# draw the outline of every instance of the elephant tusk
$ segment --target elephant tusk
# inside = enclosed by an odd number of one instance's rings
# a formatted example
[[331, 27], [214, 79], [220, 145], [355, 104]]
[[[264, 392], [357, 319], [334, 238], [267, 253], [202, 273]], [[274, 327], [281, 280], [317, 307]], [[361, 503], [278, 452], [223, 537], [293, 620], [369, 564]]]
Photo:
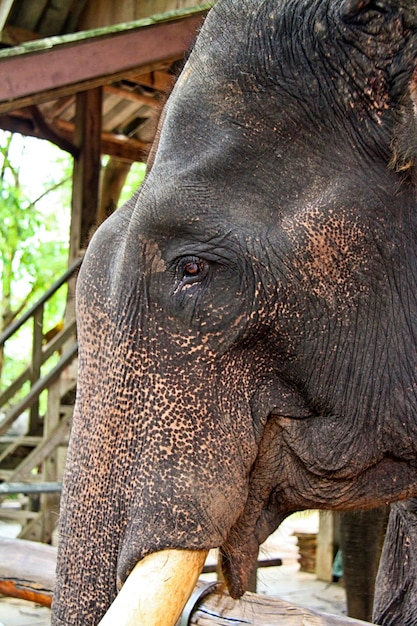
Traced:
[[119, 593], [98, 626], [174, 626], [180, 617], [185, 605], [195, 586], [203, 567], [208, 551], [197, 551], [169, 549], [150, 554], [137, 564], [129, 575]]

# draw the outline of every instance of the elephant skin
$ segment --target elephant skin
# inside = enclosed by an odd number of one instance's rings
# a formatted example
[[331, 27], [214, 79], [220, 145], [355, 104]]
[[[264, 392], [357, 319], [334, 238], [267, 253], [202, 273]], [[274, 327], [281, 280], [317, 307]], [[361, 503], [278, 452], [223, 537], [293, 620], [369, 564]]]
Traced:
[[417, 499], [413, 498], [408, 501], [396, 503], [392, 505], [382, 554], [376, 582], [376, 590], [374, 607], [373, 622], [382, 626], [415, 626], [417, 620]]
[[100, 620], [135, 564], [151, 553], [172, 548], [203, 550], [220, 546], [227, 588], [235, 599], [245, 592], [259, 544], [292, 512], [308, 508], [343, 510], [375, 507], [417, 494], [416, 346], [417, 330], [416, 92], [417, 10], [415, 0], [219, 0], [208, 16], [164, 110], [162, 126], [152, 166], [140, 191], [97, 230], [87, 252], [78, 280], [79, 382], [63, 492], [53, 625], [91, 626]]
[[343, 578], [346, 595], [348, 616], [369, 622], [371, 622], [372, 618], [376, 577], [386, 530], [389, 507], [380, 507], [375, 509], [344, 512], [340, 514], [340, 544], [342, 552], [343, 572]]

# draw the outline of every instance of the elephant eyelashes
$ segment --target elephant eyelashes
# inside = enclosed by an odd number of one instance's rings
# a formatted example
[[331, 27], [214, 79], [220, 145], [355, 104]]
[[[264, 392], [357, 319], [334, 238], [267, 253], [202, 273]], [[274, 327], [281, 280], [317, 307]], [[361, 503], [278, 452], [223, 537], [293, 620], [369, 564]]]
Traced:
[[186, 257], [179, 262], [178, 269], [178, 284], [175, 290], [175, 293], [185, 287], [202, 281], [209, 271], [209, 263], [205, 260], [198, 257]]

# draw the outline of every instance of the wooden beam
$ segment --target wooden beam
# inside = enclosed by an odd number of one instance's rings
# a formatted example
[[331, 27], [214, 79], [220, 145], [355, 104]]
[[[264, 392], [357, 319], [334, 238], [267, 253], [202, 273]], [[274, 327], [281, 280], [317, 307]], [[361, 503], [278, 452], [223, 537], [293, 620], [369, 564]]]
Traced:
[[110, 95], [114, 95], [120, 98], [134, 102], [138, 104], [148, 106], [157, 109], [161, 107], [160, 98], [156, 98], [154, 97], [141, 94], [111, 85], [106, 85], [104, 88], [105, 93]]
[[0, 565], [0, 593], [9, 596], [34, 601], [45, 606], [50, 606], [55, 582], [55, 571], [56, 549], [51, 546], [30, 541], [9, 539], [0, 539], [1, 548]]
[[[131, 162], [140, 161], [146, 161], [149, 152], [151, 147], [151, 144], [121, 135], [117, 135], [108, 132], [102, 131], [101, 136], [101, 153], [117, 158], [124, 159]], [[64, 135], [69, 141], [73, 141], [74, 133], [74, 123], [63, 120], [56, 120], [54, 125], [61, 135]]]
[[94, 36], [69, 42], [64, 36], [61, 40], [65, 42], [44, 48], [13, 55], [9, 53], [6, 57], [0, 53], [0, 73], [8, 79], [0, 82], [0, 114], [9, 112], [15, 109], [52, 100], [63, 96], [105, 85], [131, 74], [136, 74], [168, 59], [173, 61], [182, 57], [191, 43], [208, 10], [202, 10], [182, 18], [124, 30], [107, 35]]
[[35, 127], [43, 138], [54, 143], [63, 150], [68, 151], [73, 157], [77, 157], [79, 151], [72, 141], [68, 141], [65, 137], [61, 136], [51, 125], [47, 123], [38, 107], [33, 105], [29, 108], [29, 112]]
[[[311, 609], [299, 607], [284, 600], [274, 597], [260, 595], [248, 592], [238, 601], [231, 599], [227, 593], [217, 590], [205, 596], [192, 607], [190, 611], [189, 624], [193, 626], [231, 626], [243, 623], [248, 626], [341, 626], [365, 626], [366, 622], [355, 620], [348, 617], [332, 615]], [[196, 586], [200, 591], [204, 585], [201, 580]]]
[[154, 68], [152, 71], [146, 72], [141, 71], [140, 74], [134, 75], [133, 74], [132, 79], [139, 84], [160, 92], [164, 95], [168, 92], [170, 92], [174, 84], [176, 77], [158, 69], [159, 68]]
[[[78, 149], [73, 145], [74, 137], [74, 123], [57, 119], [50, 125], [50, 129], [56, 132], [47, 137], [33, 121], [31, 117], [27, 115], [27, 110], [22, 109], [14, 112], [10, 115], [0, 115], [0, 128], [8, 131], [42, 139], [48, 139], [63, 149], [68, 151], [74, 155], [78, 153]], [[101, 153], [117, 158], [124, 159], [131, 162], [140, 161], [146, 161], [151, 145], [151, 144], [121, 135], [117, 135], [107, 132], [102, 132], [101, 139]]]
[[10, 46], [14, 46], [18, 45], [23, 42], [39, 39], [39, 35], [31, 31], [17, 27], [7, 25], [0, 33], [0, 39], [1, 43]]

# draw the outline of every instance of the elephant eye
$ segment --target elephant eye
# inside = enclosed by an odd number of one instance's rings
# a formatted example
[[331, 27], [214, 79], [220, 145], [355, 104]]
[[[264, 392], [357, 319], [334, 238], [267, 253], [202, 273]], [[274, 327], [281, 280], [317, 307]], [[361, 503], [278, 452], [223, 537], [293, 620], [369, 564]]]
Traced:
[[207, 274], [209, 270], [209, 264], [206, 260], [199, 257], [189, 256], [180, 260], [177, 272], [177, 286], [175, 292], [179, 291], [186, 286], [194, 284], [203, 280], [203, 279]]
[[195, 277], [204, 272], [206, 265], [205, 261], [201, 259], [195, 259], [187, 262], [184, 267], [184, 277]]

